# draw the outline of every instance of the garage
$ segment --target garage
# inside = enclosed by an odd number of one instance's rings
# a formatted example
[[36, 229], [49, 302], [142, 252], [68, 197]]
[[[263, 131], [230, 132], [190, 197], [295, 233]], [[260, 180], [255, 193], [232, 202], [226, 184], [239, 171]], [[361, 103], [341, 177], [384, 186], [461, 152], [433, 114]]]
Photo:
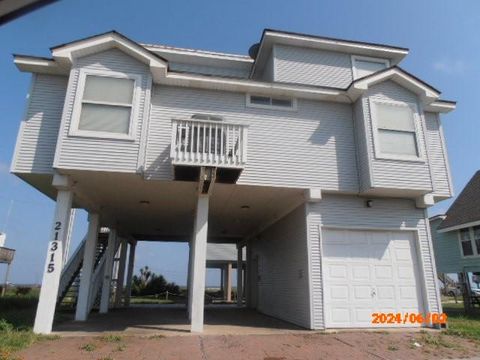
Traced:
[[[372, 313], [423, 313], [423, 293], [414, 232], [408, 231], [380, 231], [323, 229], [322, 234], [324, 292], [325, 326], [329, 328], [364, 327], [381, 326], [372, 324]], [[382, 326], [415, 326], [414, 324], [386, 324]]]

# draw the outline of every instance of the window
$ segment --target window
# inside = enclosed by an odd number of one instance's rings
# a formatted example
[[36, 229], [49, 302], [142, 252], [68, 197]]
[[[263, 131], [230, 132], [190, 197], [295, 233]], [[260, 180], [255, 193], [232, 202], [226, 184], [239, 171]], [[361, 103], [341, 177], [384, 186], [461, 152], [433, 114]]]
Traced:
[[375, 150], [377, 158], [384, 158], [406, 160], [419, 160], [421, 157], [416, 126], [416, 105], [396, 102], [371, 101], [372, 122], [375, 133]]
[[77, 100], [72, 121], [72, 135], [78, 135], [108, 137], [119, 138], [132, 138], [135, 98], [135, 90], [138, 80], [138, 76], [131, 76], [123, 74], [111, 74], [89, 73], [83, 72], [80, 76], [78, 91], [81, 97]]
[[274, 109], [296, 110], [296, 99], [291, 98], [279, 97], [271, 97], [260, 95], [247, 95], [247, 107], [269, 108]]
[[475, 253], [473, 253], [473, 248], [472, 243], [470, 237], [470, 229], [468, 228], [466, 229], [461, 229], [460, 232], [460, 237], [462, 252], [463, 256], [471, 256]]
[[353, 74], [354, 79], [358, 79], [369, 75], [376, 72], [384, 69], [390, 66], [389, 61], [385, 59], [381, 59], [365, 57], [356, 56], [352, 56]]
[[480, 226], [474, 226], [476, 227], [465, 228], [459, 230], [459, 237], [461, 252], [463, 257], [476, 256], [480, 256]]

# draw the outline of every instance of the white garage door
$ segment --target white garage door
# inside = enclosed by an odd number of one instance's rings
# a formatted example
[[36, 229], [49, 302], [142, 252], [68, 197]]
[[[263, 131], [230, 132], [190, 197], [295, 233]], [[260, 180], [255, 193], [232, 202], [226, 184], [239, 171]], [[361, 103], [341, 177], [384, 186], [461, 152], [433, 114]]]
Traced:
[[[422, 313], [422, 289], [419, 273], [414, 236], [412, 232], [362, 231], [324, 229], [322, 233], [323, 259], [323, 272], [325, 285], [325, 323], [327, 328], [358, 327], [366, 327], [379, 326], [372, 324], [372, 313]], [[416, 326], [413, 324], [386, 324], [383, 326]]]

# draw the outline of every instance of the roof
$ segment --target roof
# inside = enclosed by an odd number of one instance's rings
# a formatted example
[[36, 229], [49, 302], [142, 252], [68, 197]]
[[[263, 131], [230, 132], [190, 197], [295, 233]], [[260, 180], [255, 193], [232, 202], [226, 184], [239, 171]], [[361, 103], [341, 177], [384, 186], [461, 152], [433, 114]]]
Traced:
[[438, 230], [444, 230], [441, 232], [453, 231], [462, 228], [480, 224], [480, 170], [475, 173], [475, 174], [470, 180], [446, 213], [446, 217], [438, 227]]

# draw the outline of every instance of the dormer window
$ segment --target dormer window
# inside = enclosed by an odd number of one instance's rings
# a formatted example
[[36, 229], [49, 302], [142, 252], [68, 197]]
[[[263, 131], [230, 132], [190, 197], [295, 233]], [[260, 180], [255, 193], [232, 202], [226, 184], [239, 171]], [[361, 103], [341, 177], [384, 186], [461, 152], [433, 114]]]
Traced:
[[374, 135], [374, 140], [375, 154], [377, 158], [405, 160], [422, 160], [422, 155], [420, 149], [417, 120], [418, 115], [415, 104], [392, 101], [370, 100], [370, 106], [372, 122], [372, 128]]
[[384, 69], [390, 66], [389, 60], [384, 59], [356, 56], [352, 56], [353, 78], [358, 79], [379, 71]]
[[271, 109], [286, 110], [296, 110], [296, 99], [292, 98], [284, 97], [273, 97], [261, 95], [247, 95], [247, 99], [246, 104], [247, 107], [251, 107]]
[[139, 76], [116, 73], [109, 73], [81, 72], [79, 82], [77, 93], [77, 97], [72, 118], [71, 135], [90, 136], [125, 139], [133, 139], [136, 101], [136, 89], [139, 84]]

